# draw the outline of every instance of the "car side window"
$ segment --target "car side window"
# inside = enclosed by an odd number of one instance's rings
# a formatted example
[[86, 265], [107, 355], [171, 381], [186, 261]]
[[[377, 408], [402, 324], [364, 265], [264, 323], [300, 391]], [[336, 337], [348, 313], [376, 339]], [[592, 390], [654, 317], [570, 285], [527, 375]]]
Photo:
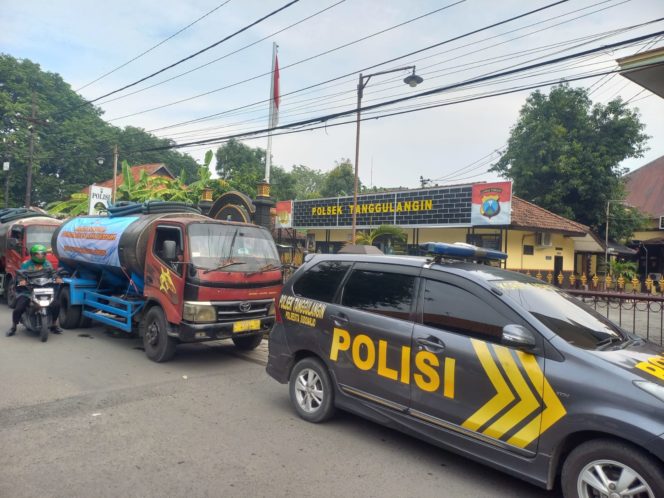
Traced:
[[339, 286], [350, 266], [349, 262], [328, 261], [319, 263], [308, 270], [294, 283], [293, 288], [294, 294], [304, 297], [324, 302], [332, 302]]
[[415, 276], [396, 273], [362, 270], [354, 270], [348, 279], [343, 290], [342, 305], [393, 318], [409, 320], [415, 289]]
[[468, 291], [454, 285], [434, 280], [426, 279], [425, 284], [422, 321], [424, 325], [434, 328], [496, 342], [500, 341], [503, 327], [511, 322], [500, 314], [479, 297]]

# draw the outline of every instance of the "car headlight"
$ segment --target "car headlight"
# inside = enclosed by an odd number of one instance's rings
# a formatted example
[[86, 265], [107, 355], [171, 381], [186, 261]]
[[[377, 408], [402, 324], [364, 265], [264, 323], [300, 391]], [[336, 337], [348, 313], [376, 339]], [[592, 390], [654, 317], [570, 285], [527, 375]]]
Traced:
[[214, 306], [207, 304], [189, 303], [185, 301], [183, 309], [183, 318], [184, 320], [196, 323], [211, 323], [216, 322], [217, 316], [216, 310]]
[[648, 381], [642, 380], [634, 380], [633, 384], [643, 390], [655, 397], [664, 403], [664, 386]]

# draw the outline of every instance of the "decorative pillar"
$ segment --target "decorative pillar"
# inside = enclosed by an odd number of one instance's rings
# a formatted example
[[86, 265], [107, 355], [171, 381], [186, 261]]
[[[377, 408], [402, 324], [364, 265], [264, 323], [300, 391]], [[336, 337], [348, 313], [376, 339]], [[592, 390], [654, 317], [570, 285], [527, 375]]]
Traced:
[[201, 198], [198, 203], [198, 206], [201, 210], [202, 214], [208, 215], [213, 204], [212, 200], [213, 190], [209, 188], [205, 188], [202, 192]]
[[273, 229], [273, 225], [271, 211], [276, 205], [275, 201], [270, 196], [270, 184], [265, 181], [260, 181], [257, 186], [257, 197], [253, 202], [256, 208], [254, 215], [254, 223], [264, 227], [271, 231]]

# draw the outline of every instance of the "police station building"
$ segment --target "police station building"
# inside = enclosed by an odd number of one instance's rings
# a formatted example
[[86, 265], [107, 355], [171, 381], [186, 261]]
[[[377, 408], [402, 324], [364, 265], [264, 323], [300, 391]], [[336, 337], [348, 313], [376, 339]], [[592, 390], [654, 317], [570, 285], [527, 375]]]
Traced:
[[334, 253], [351, 241], [352, 214], [355, 210], [357, 229], [368, 232], [383, 224], [401, 227], [407, 233], [407, 240], [403, 242], [384, 238], [373, 242], [387, 254], [418, 254], [418, 244], [426, 242], [464, 242], [508, 253], [506, 268], [517, 270], [557, 274], [561, 272], [592, 275], [595, 271], [595, 255], [603, 253], [602, 245], [586, 226], [557, 215], [512, 195], [511, 182], [498, 182], [447, 186], [360, 195], [355, 206], [352, 197], [341, 197], [281, 202], [277, 207], [277, 228], [294, 228], [306, 235], [306, 249], [311, 252]]

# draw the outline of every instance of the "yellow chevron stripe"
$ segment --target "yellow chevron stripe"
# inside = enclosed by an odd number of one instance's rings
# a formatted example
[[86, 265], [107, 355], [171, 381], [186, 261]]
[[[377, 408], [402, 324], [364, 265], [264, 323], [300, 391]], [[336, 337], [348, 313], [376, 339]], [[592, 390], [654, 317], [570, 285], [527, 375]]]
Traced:
[[532, 355], [518, 351], [517, 354], [528, 375], [544, 403], [546, 407], [542, 412], [508, 440], [507, 443], [522, 448], [526, 447], [566, 414], [566, 411], [560, 400], [549, 384], [538, 364], [536, 358]]
[[482, 341], [471, 339], [471, 343], [482, 366], [497, 393], [486, 403], [468, 418], [461, 426], [467, 429], [476, 431], [490, 419], [506, 407], [514, 400], [514, 396], [493, 359], [486, 343]]
[[540, 403], [535, 397], [520, 371], [519, 368], [509, 350], [505, 347], [495, 345], [493, 348], [511, 383], [520, 398], [519, 402], [482, 432], [491, 437], [498, 438], [502, 437], [505, 433], [514, 427], [539, 407]]

